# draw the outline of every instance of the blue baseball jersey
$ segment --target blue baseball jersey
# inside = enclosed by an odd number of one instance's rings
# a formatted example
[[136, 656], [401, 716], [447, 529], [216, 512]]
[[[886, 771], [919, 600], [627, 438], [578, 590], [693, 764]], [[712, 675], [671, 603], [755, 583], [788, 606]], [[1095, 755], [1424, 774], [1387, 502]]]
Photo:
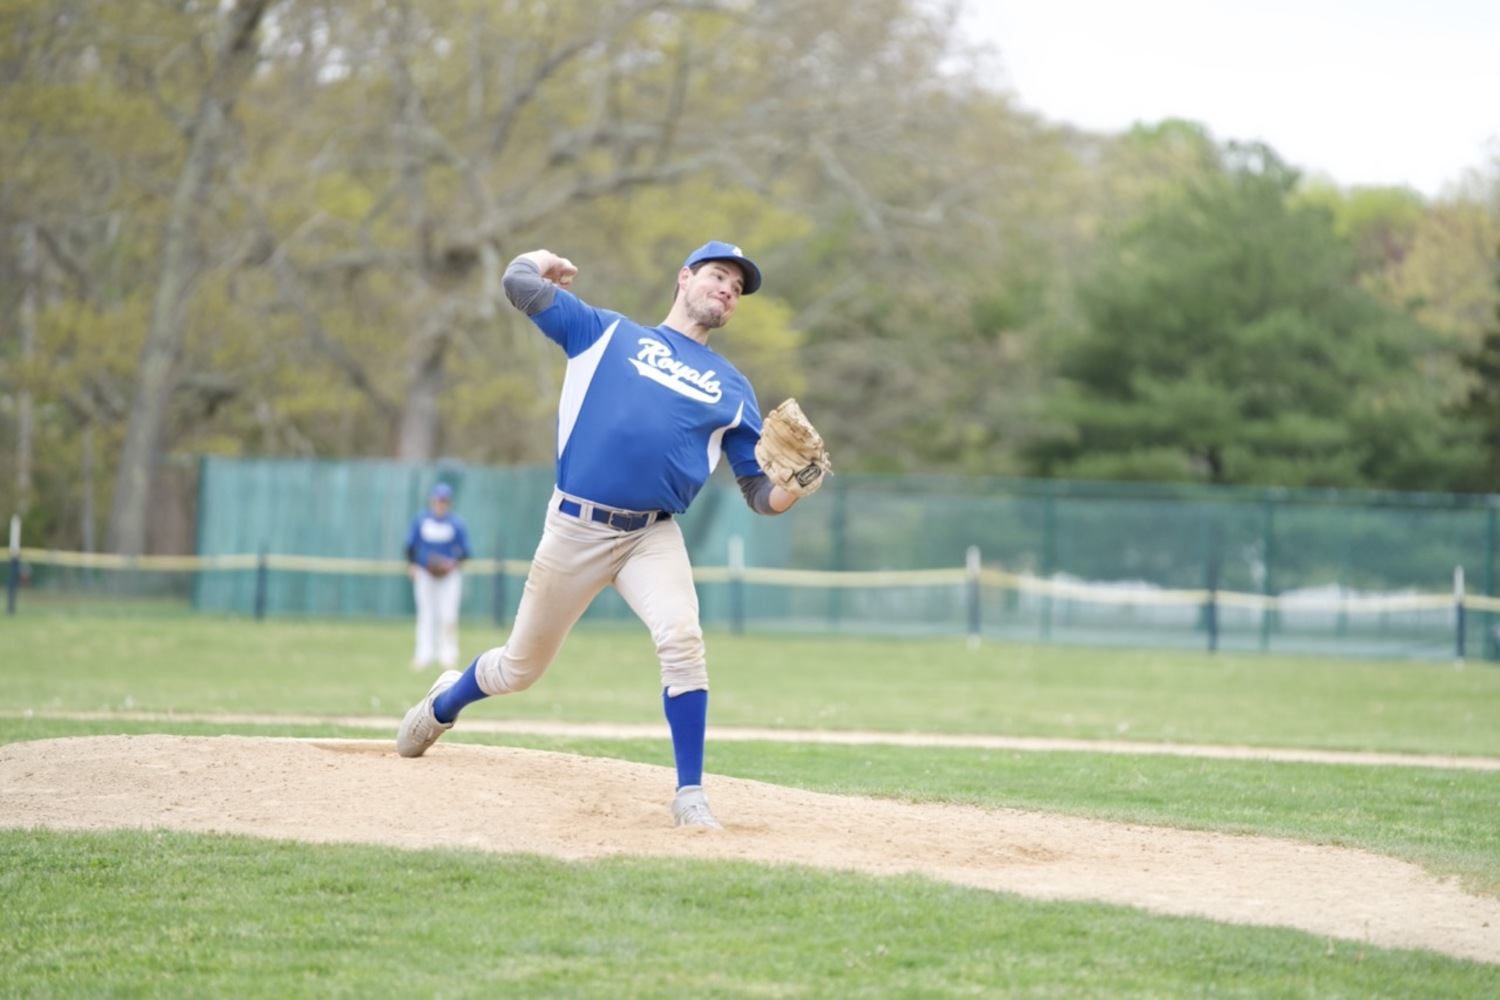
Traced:
[[553, 303], [530, 317], [546, 336], [563, 348], [568, 360], [558, 411], [556, 484], [563, 492], [601, 505], [636, 511], [684, 512], [725, 455], [735, 476], [760, 474], [754, 450], [762, 426], [759, 408], [750, 382], [716, 351], [667, 326], [645, 327], [617, 313], [592, 307], [565, 289], [557, 289]]
[[409, 560], [418, 565], [425, 565], [431, 557], [437, 556], [457, 561], [469, 558], [470, 550], [466, 526], [461, 518], [451, 513], [439, 517], [429, 509], [417, 515], [410, 526], [405, 547]]

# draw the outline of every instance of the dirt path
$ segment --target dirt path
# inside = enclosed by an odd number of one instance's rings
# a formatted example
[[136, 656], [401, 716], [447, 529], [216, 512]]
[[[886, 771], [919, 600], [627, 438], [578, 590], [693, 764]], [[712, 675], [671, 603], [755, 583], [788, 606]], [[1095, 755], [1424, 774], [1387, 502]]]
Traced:
[[[844, 730], [798, 730], [710, 725], [709, 742], [787, 742], [838, 745], [893, 745], [915, 747], [949, 747], [1036, 752], [1079, 752], [1375, 766], [1409, 766], [1429, 768], [1500, 771], [1500, 758], [1221, 745], [1034, 737], [908, 733]], [[68, 720], [197, 723], [226, 726], [283, 725], [370, 730], [383, 734], [394, 733], [401, 719], [366, 716], [298, 716], [255, 714], [205, 713], [0, 711], [0, 717]], [[668, 739], [665, 724], [579, 723], [529, 719], [466, 719], [462, 725], [465, 733], [546, 735], [561, 738], [633, 739]]]
[[[1105, 822], [1029, 812], [898, 802], [808, 792], [723, 776], [709, 776], [708, 792], [725, 831], [677, 830], [668, 826], [669, 770], [654, 766], [534, 750], [441, 743], [418, 761], [398, 758], [392, 741], [148, 735], [41, 740], [0, 746], [0, 826], [69, 829], [154, 827], [324, 842], [362, 842], [412, 848], [453, 847], [587, 859], [614, 855], [681, 856], [817, 866], [883, 875], [913, 872], [950, 882], [1044, 899], [1098, 900], [1161, 913], [1288, 928], [1382, 947], [1413, 948], [1500, 964], [1500, 899], [1466, 894], [1453, 880], [1439, 880], [1410, 864], [1370, 853], [1260, 837], [1230, 836]], [[432, 800], [453, 803], [434, 815]]]

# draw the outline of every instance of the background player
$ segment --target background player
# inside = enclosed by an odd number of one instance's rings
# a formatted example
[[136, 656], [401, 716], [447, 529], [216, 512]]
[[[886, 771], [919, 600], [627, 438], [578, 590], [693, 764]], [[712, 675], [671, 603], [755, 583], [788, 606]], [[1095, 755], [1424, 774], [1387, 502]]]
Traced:
[[430, 493], [427, 508], [415, 516], [408, 533], [405, 548], [416, 608], [416, 640], [412, 668], [421, 671], [437, 663], [448, 669], [457, 665], [459, 656], [459, 618], [462, 595], [462, 564], [470, 555], [467, 530], [463, 520], [452, 512], [453, 491], [447, 483], [437, 483]]
[[544, 249], [522, 254], [510, 263], [503, 278], [507, 297], [569, 358], [559, 406], [555, 489], [508, 642], [479, 655], [464, 672], [446, 671], [404, 718], [396, 741], [402, 756], [419, 757], [450, 727], [463, 707], [484, 697], [521, 692], [537, 682], [555, 658], [568, 632], [604, 587], [613, 585], [650, 631], [659, 661], [664, 708], [674, 753], [678, 786], [671, 810], [675, 825], [719, 827], [702, 790], [708, 683], [705, 648], [691, 566], [676, 515], [686, 510], [724, 455], [749, 506], [759, 514], [782, 514], [799, 496], [768, 480], [755, 456], [762, 420], [751, 384], [707, 343], [711, 332], [727, 324], [741, 298], [761, 287], [761, 271], [737, 247], [715, 240], [690, 253], [677, 273], [672, 309], [659, 327], [645, 327], [618, 313], [590, 306], [569, 291], [578, 270], [569, 260]]

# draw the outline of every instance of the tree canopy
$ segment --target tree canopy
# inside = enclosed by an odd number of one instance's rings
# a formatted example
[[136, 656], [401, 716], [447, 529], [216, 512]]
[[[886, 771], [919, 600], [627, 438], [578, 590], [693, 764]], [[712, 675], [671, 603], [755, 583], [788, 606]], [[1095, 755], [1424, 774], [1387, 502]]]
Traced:
[[1084, 327], [1058, 354], [1059, 391], [1048, 401], [1056, 430], [1028, 449], [1035, 470], [1043, 475], [1323, 487], [1382, 485], [1417, 488], [1443, 481], [1444, 469], [1463, 458], [1434, 452], [1433, 430], [1443, 400], [1416, 374], [1434, 336], [1412, 318], [1362, 288], [1354, 247], [1338, 235], [1330, 212], [1295, 197], [1298, 175], [1264, 145], [1232, 145], [1183, 182], [1158, 192], [1140, 216], [1128, 220], [1102, 240], [1095, 270], [1080, 288]]
[[1049, 123], [1017, 108], [981, 55], [966, 48], [952, 9], [909, 0], [638, 0], [419, 4], [413, 0], [237, 0], [227, 3], [16, 0], [0, 6], [0, 432], [0, 493], [49, 544], [90, 545], [99, 525], [119, 552], [149, 549], [156, 486], [166, 471], [201, 454], [361, 457], [548, 463], [562, 357], [503, 301], [498, 278], [511, 255], [545, 245], [579, 262], [583, 297], [653, 323], [666, 313], [672, 273], [688, 248], [715, 237], [746, 245], [768, 276], [716, 345], [747, 372], [767, 404], [797, 394], [849, 471], [1195, 479], [1216, 482], [1467, 490], [1485, 482], [1473, 402], [1495, 377], [1476, 357], [1495, 311], [1500, 164], [1448, 200], [1307, 185], [1267, 147], [1219, 141], [1193, 122], [1169, 121], [1103, 136]]

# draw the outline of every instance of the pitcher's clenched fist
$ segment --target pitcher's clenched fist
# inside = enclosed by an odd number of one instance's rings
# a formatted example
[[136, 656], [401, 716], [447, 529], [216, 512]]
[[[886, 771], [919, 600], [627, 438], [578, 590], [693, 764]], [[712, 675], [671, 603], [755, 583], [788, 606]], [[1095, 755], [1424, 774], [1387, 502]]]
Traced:
[[548, 250], [542, 249], [519, 255], [523, 258], [528, 259], [535, 263], [542, 277], [552, 284], [562, 288], [569, 288], [579, 269], [569, 260]]

